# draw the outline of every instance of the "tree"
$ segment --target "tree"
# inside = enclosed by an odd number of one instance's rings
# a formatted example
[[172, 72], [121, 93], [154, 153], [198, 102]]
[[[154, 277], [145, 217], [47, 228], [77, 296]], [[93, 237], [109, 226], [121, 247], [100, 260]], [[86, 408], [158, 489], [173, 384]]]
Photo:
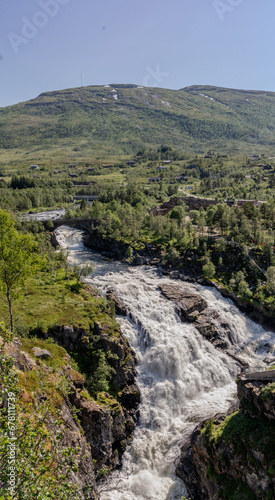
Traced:
[[36, 274], [44, 261], [37, 253], [37, 243], [32, 235], [22, 234], [16, 230], [14, 226], [15, 222], [10, 214], [4, 210], [0, 210], [0, 291], [4, 295], [9, 307], [10, 325], [11, 332], [14, 332], [14, 324], [12, 306], [13, 302], [19, 292], [19, 287], [23, 285], [26, 279], [30, 276]]
[[214, 277], [216, 269], [215, 268], [214, 264], [211, 261], [204, 265], [203, 265], [202, 269], [204, 276], [210, 279], [212, 279]]
[[87, 206], [87, 202], [85, 198], [84, 198], [81, 200], [80, 207], [81, 212], [84, 212], [86, 210]]
[[275, 290], [275, 266], [271, 266], [267, 269], [266, 274], [267, 280], [267, 284], [272, 291], [274, 292]]
[[92, 264], [87, 263], [82, 265], [74, 264], [73, 269], [77, 281], [76, 286], [76, 290], [79, 289], [80, 281], [88, 276], [93, 273], [94, 269], [94, 265]]

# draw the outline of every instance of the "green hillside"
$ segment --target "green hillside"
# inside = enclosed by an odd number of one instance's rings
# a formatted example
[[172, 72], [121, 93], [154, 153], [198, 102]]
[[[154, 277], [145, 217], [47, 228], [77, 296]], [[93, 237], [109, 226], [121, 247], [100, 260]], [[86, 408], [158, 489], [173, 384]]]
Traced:
[[144, 146], [154, 147], [164, 143], [200, 153], [210, 149], [232, 153], [243, 152], [271, 153], [275, 145], [275, 93], [269, 92], [235, 90], [208, 86], [193, 86], [178, 90], [139, 87], [135, 85], [125, 85], [113, 84], [109, 86], [91, 86], [44, 93], [32, 100], [0, 109], [0, 163], [15, 160], [13, 155], [15, 151], [20, 159], [28, 158], [30, 154], [35, 158], [51, 153], [53, 157], [61, 155], [78, 158], [120, 158], [134, 153]]

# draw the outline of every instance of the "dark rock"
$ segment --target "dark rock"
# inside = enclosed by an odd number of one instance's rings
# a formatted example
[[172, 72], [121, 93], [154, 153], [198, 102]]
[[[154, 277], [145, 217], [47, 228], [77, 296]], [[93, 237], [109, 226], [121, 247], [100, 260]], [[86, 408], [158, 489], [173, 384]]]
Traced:
[[130, 385], [132, 386], [126, 386], [123, 390], [121, 394], [120, 399], [121, 402], [124, 407], [130, 410], [134, 408], [137, 408], [140, 402], [140, 391], [137, 385], [135, 384]]
[[80, 411], [78, 415], [87, 440], [90, 445], [93, 459], [96, 460], [96, 467], [97, 469], [101, 468], [103, 464], [110, 464], [112, 457], [112, 419], [109, 411], [96, 403], [96, 402], [83, 399], [79, 394], [75, 393], [70, 395], [70, 399], [73, 405]]
[[114, 289], [115, 288], [109, 288], [106, 293], [106, 298], [109, 299], [113, 300], [113, 301], [115, 304], [115, 308], [116, 314], [124, 316], [128, 315], [127, 314], [127, 310], [125, 305], [122, 300], [118, 297]]
[[72, 482], [80, 488], [79, 496], [79, 500], [98, 500], [99, 497], [96, 491], [95, 476], [94, 472], [93, 457], [91, 454], [91, 448], [82, 430], [73, 415], [73, 409], [69, 403], [64, 402], [61, 408], [61, 417], [64, 428], [64, 436], [62, 442], [65, 446], [73, 447], [79, 449], [78, 455], [77, 457], [78, 469], [77, 473], [72, 472]]
[[267, 378], [265, 379], [261, 378], [261, 374], [255, 374], [255, 379], [253, 379], [253, 374], [244, 375], [238, 378], [237, 383], [237, 392], [241, 407], [246, 412], [254, 418], [262, 414], [271, 420], [275, 420], [275, 370], [271, 370], [270, 372], [262, 372], [262, 377], [266, 374]]
[[203, 316], [201, 316], [196, 320], [195, 325], [195, 326], [200, 333], [204, 336], [208, 338], [212, 338], [215, 334], [217, 332], [215, 332], [213, 324], [207, 318]]
[[144, 265], [148, 262], [147, 261], [146, 257], [142, 256], [138, 254], [137, 253], [134, 257], [132, 264], [138, 266]]
[[[96, 468], [105, 465], [112, 468], [117, 467], [121, 458], [123, 450], [130, 438], [136, 424], [138, 407], [140, 399], [140, 391], [135, 383], [136, 369], [136, 363], [134, 354], [128, 342], [119, 329], [113, 332], [107, 327], [95, 321], [93, 334], [77, 327], [62, 326], [51, 329], [50, 334], [61, 345], [77, 352], [87, 358], [89, 354], [90, 341], [94, 342], [95, 348], [108, 354], [108, 363], [115, 370], [109, 383], [119, 389], [118, 397], [114, 407], [93, 404], [78, 393], [83, 385], [83, 380], [72, 370], [63, 369], [65, 376], [71, 380], [75, 389], [69, 396], [72, 405], [81, 410], [79, 417], [86, 436], [87, 431], [88, 440], [91, 444], [93, 457], [97, 461]], [[112, 401], [112, 397], [107, 395], [108, 402]]]
[[[193, 500], [219, 500], [227, 497], [225, 492], [230, 490], [230, 498], [248, 498], [262, 500], [274, 498], [274, 491], [275, 483], [274, 474], [270, 473], [270, 455], [266, 440], [270, 438], [270, 452], [275, 433], [274, 423], [275, 417], [274, 395], [271, 390], [268, 398], [263, 398], [263, 389], [268, 389], [270, 382], [275, 376], [264, 373], [260, 374], [249, 374], [250, 380], [243, 375], [237, 382], [241, 407], [240, 411], [235, 405], [226, 415], [217, 415], [213, 417], [213, 424], [217, 426], [223, 424], [221, 428], [223, 431], [225, 418], [231, 414], [232, 418], [227, 421], [226, 434], [222, 432], [214, 438], [211, 429], [203, 434], [207, 421], [202, 422], [194, 431], [189, 439], [181, 448], [181, 455], [176, 468], [176, 473], [185, 483]], [[268, 427], [268, 432], [261, 437], [257, 437], [260, 426], [262, 430]], [[262, 380], [252, 380], [257, 377], [262, 376]]]
[[175, 302], [176, 304], [176, 311], [182, 320], [193, 321], [197, 318], [200, 312], [207, 308], [207, 304], [205, 300], [198, 294], [193, 293], [188, 291], [187, 289], [183, 291], [176, 287], [168, 284], [164, 284], [160, 286], [160, 290], [166, 298]]

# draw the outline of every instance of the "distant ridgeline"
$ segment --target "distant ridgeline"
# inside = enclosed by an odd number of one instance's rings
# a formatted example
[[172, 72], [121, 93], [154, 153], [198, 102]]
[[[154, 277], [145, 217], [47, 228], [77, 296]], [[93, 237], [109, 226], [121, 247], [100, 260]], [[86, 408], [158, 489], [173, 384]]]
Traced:
[[165, 143], [169, 145], [201, 152], [211, 148], [227, 152], [249, 152], [253, 150], [260, 152], [270, 151], [275, 144], [275, 126], [273, 118], [275, 107], [275, 93], [229, 89], [210, 86], [192, 86], [177, 90], [173, 90], [126, 85], [113, 84], [104, 86], [91, 86], [44, 93], [32, 100], [0, 109], [0, 149], [27, 148], [39, 146], [43, 149], [50, 146], [58, 149], [64, 146], [69, 139], [73, 141], [73, 146], [95, 151], [107, 143], [113, 154], [130, 154], [137, 151], [140, 146], [153, 146]]

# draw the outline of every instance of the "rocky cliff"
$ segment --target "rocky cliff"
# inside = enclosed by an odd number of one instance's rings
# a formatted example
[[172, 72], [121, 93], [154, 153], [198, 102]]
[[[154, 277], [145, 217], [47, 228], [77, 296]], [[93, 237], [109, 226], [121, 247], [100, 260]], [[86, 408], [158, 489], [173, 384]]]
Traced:
[[[24, 411], [25, 402], [30, 403], [33, 408], [38, 408], [41, 402], [48, 403], [53, 411], [59, 412], [60, 426], [63, 430], [62, 446], [77, 450], [76, 463], [78, 471], [71, 467], [70, 480], [78, 490], [78, 499], [83, 500], [89, 499], [96, 500], [100, 497], [97, 490], [96, 480], [120, 465], [121, 456], [136, 425], [137, 411], [140, 395], [139, 390], [135, 383], [135, 359], [127, 341], [118, 329], [112, 333], [100, 323], [96, 323], [93, 332], [99, 350], [108, 354], [108, 361], [111, 365], [111, 379], [112, 395], [105, 391], [97, 393], [97, 397], [92, 397], [85, 387], [85, 377], [76, 369], [75, 362], [68, 352], [76, 352], [89, 363], [93, 361], [89, 359], [91, 339], [90, 333], [82, 329], [67, 326], [59, 327], [47, 333], [48, 339], [28, 338], [18, 338], [4, 346], [5, 355], [12, 359], [20, 384], [20, 411]], [[51, 417], [45, 421], [50, 432], [55, 432], [51, 427]]]
[[271, 500], [275, 498], [275, 460], [274, 456], [275, 442], [275, 370], [268, 372], [240, 377], [237, 382], [240, 405], [239, 409], [226, 415], [218, 415], [211, 419], [200, 424], [193, 433], [189, 442], [183, 446], [180, 460], [177, 466], [177, 475], [183, 479], [189, 490], [192, 500]]

